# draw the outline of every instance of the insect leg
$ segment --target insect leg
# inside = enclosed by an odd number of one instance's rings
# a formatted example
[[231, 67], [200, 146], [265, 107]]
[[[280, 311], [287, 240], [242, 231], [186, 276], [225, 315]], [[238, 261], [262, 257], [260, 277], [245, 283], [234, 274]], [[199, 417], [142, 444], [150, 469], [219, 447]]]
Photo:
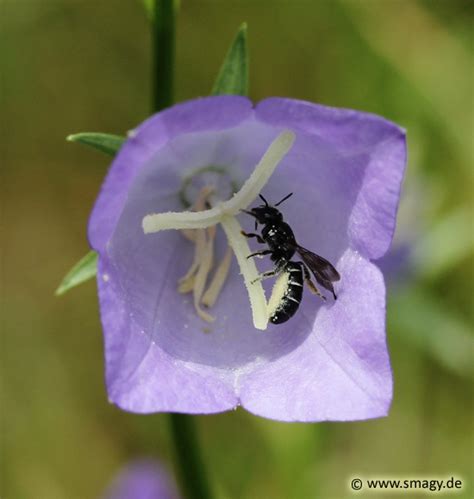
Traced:
[[249, 238], [253, 238], [255, 237], [259, 243], [264, 244], [265, 242], [262, 237], [258, 234], [254, 233], [247, 233], [243, 231], [241, 231], [241, 234], [246, 237]]
[[247, 260], [248, 259], [252, 257], [257, 257], [261, 258], [266, 255], [272, 254], [274, 252], [271, 250], [264, 250], [262, 251], [256, 252], [251, 254], [247, 256]]
[[309, 288], [312, 293], [318, 296], [325, 301], [326, 301], [326, 297], [322, 295], [312, 281], [311, 278], [309, 271], [305, 264], [302, 262], [300, 262], [302, 265], [304, 276], [305, 281]]
[[265, 272], [261, 274], [255, 279], [252, 282], [251, 280], [251, 284], [255, 283], [255, 282], [264, 280], [270, 277], [274, 276], [278, 274], [282, 271], [282, 268], [275, 268], [274, 270]]

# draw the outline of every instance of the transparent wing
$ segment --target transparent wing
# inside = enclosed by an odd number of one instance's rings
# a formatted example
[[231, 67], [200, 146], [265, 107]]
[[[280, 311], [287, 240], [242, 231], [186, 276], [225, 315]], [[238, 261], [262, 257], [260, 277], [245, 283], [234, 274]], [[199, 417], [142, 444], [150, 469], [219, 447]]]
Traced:
[[340, 280], [340, 275], [331, 263], [322, 257], [298, 245], [296, 249], [303, 261], [311, 271], [319, 284], [332, 293], [335, 299], [337, 298], [334, 291], [333, 282]]

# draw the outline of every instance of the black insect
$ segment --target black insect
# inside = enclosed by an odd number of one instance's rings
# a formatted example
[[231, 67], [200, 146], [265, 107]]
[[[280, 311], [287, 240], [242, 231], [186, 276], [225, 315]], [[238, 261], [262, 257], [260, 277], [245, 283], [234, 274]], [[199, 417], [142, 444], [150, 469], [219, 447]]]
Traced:
[[[247, 258], [269, 255], [276, 267], [272, 270], [261, 274], [258, 279], [262, 280], [272, 276], [279, 275], [269, 302], [270, 321], [275, 324], [283, 323], [292, 317], [298, 308], [302, 298], [303, 288], [303, 281], [307, 284], [311, 291], [325, 300], [312, 281], [308, 267], [319, 284], [333, 294], [334, 299], [337, 299], [333, 286], [333, 282], [338, 281], [340, 276], [332, 264], [322, 257], [297, 244], [291, 227], [283, 220], [283, 216], [277, 207], [294, 193], [290, 193], [273, 206], [268, 204], [264, 197], [259, 195], [265, 204], [244, 212], [255, 218], [255, 231], [259, 223], [263, 225], [261, 234], [241, 232], [247, 238], [256, 238], [259, 243], [268, 245], [268, 249], [251, 254]], [[291, 261], [296, 252], [304, 261], [300, 262]]]

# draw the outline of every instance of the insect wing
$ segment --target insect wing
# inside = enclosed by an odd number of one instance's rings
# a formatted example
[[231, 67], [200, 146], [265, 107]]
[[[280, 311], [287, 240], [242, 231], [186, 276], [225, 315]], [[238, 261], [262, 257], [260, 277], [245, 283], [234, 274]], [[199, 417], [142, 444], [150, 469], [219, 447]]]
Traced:
[[303, 259], [306, 264], [310, 269], [313, 273], [317, 272], [321, 278], [328, 281], [333, 282], [340, 280], [340, 275], [331, 263], [322, 257], [300, 246], [297, 246], [297, 250]]
[[332, 282], [340, 280], [340, 275], [331, 263], [322, 257], [300, 246], [297, 246], [297, 251], [300, 255], [313, 274], [317, 282], [326, 289], [332, 292], [336, 299]]

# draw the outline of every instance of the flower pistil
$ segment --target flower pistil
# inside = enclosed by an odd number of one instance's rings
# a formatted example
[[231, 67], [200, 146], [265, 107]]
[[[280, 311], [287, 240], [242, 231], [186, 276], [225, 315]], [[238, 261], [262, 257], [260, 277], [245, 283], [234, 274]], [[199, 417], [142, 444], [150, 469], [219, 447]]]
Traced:
[[[207, 321], [214, 319], [200, 307], [200, 302], [209, 307], [214, 303], [224, 283], [230, 264], [230, 251], [228, 250], [217, 270], [209, 287], [204, 293], [206, 279], [212, 267], [215, 226], [221, 224], [231, 249], [235, 255], [248, 292], [252, 313], [254, 328], [265, 330], [268, 323], [268, 311], [264, 292], [255, 263], [252, 259], [247, 258], [251, 252], [246, 239], [241, 234], [242, 229], [236, 217], [239, 212], [246, 209], [251, 205], [268, 181], [281, 161], [291, 148], [295, 139], [295, 134], [289, 129], [279, 134], [270, 145], [250, 176], [239, 191], [226, 201], [216, 201], [210, 209], [202, 209], [211, 194], [210, 188], [204, 188], [198, 197], [193, 211], [158, 213], [144, 216], [142, 223], [144, 233], [148, 234], [167, 229], [181, 230], [188, 239], [193, 239], [196, 246], [194, 260], [190, 269], [180, 282], [180, 291], [185, 292], [192, 289], [194, 294], [194, 305], [199, 316]], [[189, 231], [189, 229], [199, 229], [196, 231]]]

